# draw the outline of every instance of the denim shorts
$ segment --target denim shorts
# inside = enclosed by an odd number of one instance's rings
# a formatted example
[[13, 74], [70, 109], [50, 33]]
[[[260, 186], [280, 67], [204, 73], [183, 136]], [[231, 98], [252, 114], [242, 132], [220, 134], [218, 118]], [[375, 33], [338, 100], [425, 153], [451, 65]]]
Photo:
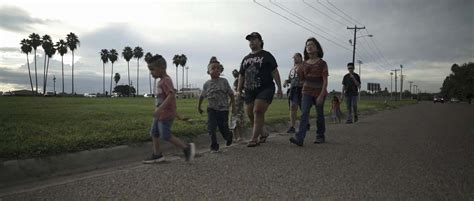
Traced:
[[244, 96], [244, 100], [246, 104], [248, 104], [252, 103], [257, 99], [264, 100], [269, 104], [271, 104], [274, 96], [275, 94], [275, 88], [274, 86], [270, 86], [270, 87], [263, 88], [254, 90], [253, 91], [247, 90], [245, 91]]
[[160, 137], [163, 141], [164, 140], [168, 141], [171, 137], [171, 129], [173, 121], [174, 120], [166, 121], [159, 121], [158, 119], [154, 118], [151, 126], [150, 133], [151, 136], [156, 138]]

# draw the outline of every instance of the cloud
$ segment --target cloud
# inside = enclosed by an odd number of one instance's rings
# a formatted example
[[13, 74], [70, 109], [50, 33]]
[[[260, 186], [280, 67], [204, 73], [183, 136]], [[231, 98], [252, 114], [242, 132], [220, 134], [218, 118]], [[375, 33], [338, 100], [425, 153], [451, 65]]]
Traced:
[[14, 47], [0, 47], [0, 52], [6, 52], [4, 53], [8, 52], [12, 52], [17, 53], [20, 51], [20, 48]]
[[52, 21], [50, 20], [46, 20], [32, 17], [28, 12], [20, 8], [13, 6], [2, 6], [0, 9], [0, 28], [10, 31], [17, 32], [27, 32], [32, 30], [34, 25], [44, 25]]

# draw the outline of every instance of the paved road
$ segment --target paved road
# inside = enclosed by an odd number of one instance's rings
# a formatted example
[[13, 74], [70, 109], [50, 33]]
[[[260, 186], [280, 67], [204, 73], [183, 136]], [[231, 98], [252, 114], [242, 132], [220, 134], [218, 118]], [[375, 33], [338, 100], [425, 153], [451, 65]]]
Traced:
[[89, 200], [102, 199], [153, 200], [200, 200], [204, 199], [221, 200], [251, 199], [288, 200], [467, 200], [474, 201], [474, 105], [421, 103], [362, 117], [359, 123], [351, 125], [341, 124], [328, 124], [326, 144], [318, 145], [310, 143], [314, 140], [314, 129], [302, 148], [288, 143], [289, 135], [282, 133], [274, 133], [267, 144], [254, 148], [248, 148], [243, 145], [234, 145], [218, 154], [212, 154], [205, 152], [191, 164], [185, 163], [179, 158], [171, 156], [171, 161], [165, 164], [143, 165], [137, 163], [114, 169], [53, 180], [3, 195], [0, 200], [21, 200], [36, 199], [59, 200]]

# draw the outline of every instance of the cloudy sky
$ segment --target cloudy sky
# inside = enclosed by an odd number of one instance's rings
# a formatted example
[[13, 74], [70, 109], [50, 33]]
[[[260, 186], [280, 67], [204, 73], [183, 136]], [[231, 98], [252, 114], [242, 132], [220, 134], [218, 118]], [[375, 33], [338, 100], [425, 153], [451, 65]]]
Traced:
[[[224, 77], [232, 81], [231, 70], [239, 67], [242, 58], [250, 52], [245, 36], [254, 30], [262, 34], [265, 46], [276, 58], [282, 78], [286, 78], [291, 67], [293, 53], [302, 52], [307, 38], [316, 37], [320, 42], [325, 52], [324, 58], [329, 66], [329, 90], [340, 90], [342, 77], [346, 72], [346, 63], [352, 60], [352, 47], [348, 40], [353, 38], [353, 30], [347, 30], [348, 26], [363, 26], [367, 28], [358, 32], [356, 60], [362, 60], [362, 77], [364, 90], [367, 82], [379, 83], [390, 90], [390, 70], [399, 69], [402, 64], [405, 77], [405, 88], [410, 80], [425, 92], [438, 92], [453, 63], [463, 64], [474, 60], [474, 1], [464, 0], [318, 0], [293, 1], [285, 0], [259, 1], [245, 0], [177, 0], [93, 1], [30, 0], [14, 1], [0, 0], [0, 91], [4, 91], [30, 88], [25, 54], [20, 53], [19, 42], [33, 32], [42, 35], [49, 34], [54, 42], [65, 38], [69, 32], [75, 32], [81, 42], [75, 54], [75, 88], [78, 93], [102, 91], [102, 64], [99, 54], [100, 49], [116, 49], [120, 54], [125, 46], [140, 46], [147, 52], [163, 54], [168, 61], [170, 76], [175, 79], [175, 68], [170, 62], [174, 54], [184, 54], [188, 56], [189, 82], [194, 87], [200, 87], [209, 77], [206, 73], [206, 65], [211, 56], [217, 56], [224, 66]], [[61, 78], [61, 57], [57, 55], [51, 60], [47, 91], [52, 91], [52, 75], [57, 77], [56, 90], [60, 92]], [[71, 92], [71, 54], [64, 55], [65, 67], [65, 92]], [[148, 92], [148, 73], [142, 59], [139, 73], [140, 93]], [[119, 83], [127, 83], [127, 63], [121, 56], [114, 66], [114, 72], [120, 73], [122, 78]], [[37, 59], [38, 83], [42, 83], [43, 51], [38, 47]], [[130, 61], [130, 76], [135, 86], [137, 73], [137, 60]], [[110, 82], [110, 62], [106, 67], [106, 83]], [[34, 70], [33, 56], [29, 55], [30, 65]], [[179, 71], [179, 85], [181, 86], [182, 67]]]

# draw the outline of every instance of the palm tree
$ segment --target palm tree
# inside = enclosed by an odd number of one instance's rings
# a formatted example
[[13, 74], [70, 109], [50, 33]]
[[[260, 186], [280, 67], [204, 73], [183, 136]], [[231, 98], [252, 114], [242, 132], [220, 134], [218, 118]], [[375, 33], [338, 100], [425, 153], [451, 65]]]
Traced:
[[44, 94], [46, 94], [47, 82], [48, 74], [49, 70], [49, 66], [50, 58], [52, 58], [56, 52], [56, 48], [55, 50], [53, 43], [51, 42], [47, 45], [50, 47], [48, 47], [46, 52], [45, 53], [47, 57], [48, 57], [46, 70], [44, 82]]
[[117, 84], [119, 81], [121, 77], [119, 73], [115, 73], [114, 79], [115, 83], [115, 86], [117, 86]]
[[64, 54], [66, 54], [68, 50], [67, 43], [62, 38], [60, 41], [56, 43], [56, 48], [58, 52], [61, 56], [62, 70], [62, 94], [64, 94], [64, 67], [63, 58]]
[[184, 85], [184, 72], [185, 68], [184, 68], [187, 62], [187, 56], [183, 54], [180, 55], [179, 65], [183, 66], [182, 67], [182, 86], [181, 90], [183, 89]]
[[133, 53], [133, 57], [136, 58], [137, 58], [137, 88], [136, 92], [137, 96], [139, 93], [139, 60], [144, 56], [143, 49], [140, 47], [138, 46], [134, 48]]
[[105, 64], [108, 63], [109, 59], [109, 51], [106, 49], [102, 49], [100, 53], [100, 56], [103, 63], [103, 94], [105, 94]]
[[32, 48], [28, 39], [24, 39], [20, 41], [21, 47], [21, 51], [26, 54], [27, 58], [27, 64], [29, 76], [31, 88], [32, 93], [34, 92], [33, 85], [32, 81], [30, 68], [29, 61], [29, 53], [31, 53], [32, 49]]
[[130, 84], [131, 86], [130, 79], [129, 62], [133, 56], [133, 51], [131, 47], [126, 46], [123, 50], [122, 55], [127, 62], [128, 76], [128, 97], [130, 94]]
[[[152, 57], [152, 54], [149, 52], [147, 52], [144, 57], [145, 62], [146, 62], [148, 63], [150, 58]], [[152, 90], [151, 79], [151, 74], [149, 73], [148, 72], [149, 76], [149, 88], [150, 94], [152, 94]]]
[[72, 92], [73, 96], [75, 94], [74, 87], [74, 50], [76, 50], [80, 43], [79, 38], [78, 40], [78, 36], [71, 32], [66, 36], [67, 45], [71, 51], [72, 53]]
[[44, 51], [44, 58], [43, 75], [43, 94], [47, 93], [46, 92], [46, 63], [48, 58], [47, 53], [48, 52], [49, 52], [52, 46], [52, 41], [50, 36], [46, 34], [42, 38], [42, 47]]
[[[118, 53], [115, 49], [111, 49], [109, 52], [109, 60], [110, 60], [112, 65], [111, 72], [111, 77], [112, 75], [113, 77], [113, 66], [114, 62], [118, 60]], [[111, 78], [110, 87], [110, 92], [112, 92], [112, 77]], [[120, 76], [119, 74], [119, 78], [120, 80]], [[116, 75], [118, 74], [117, 72]]]
[[38, 93], [38, 89], [37, 74], [36, 57], [36, 53], [37, 47], [41, 45], [42, 42], [40, 36], [38, 34], [34, 33], [33, 33], [29, 35], [30, 41], [29, 39], [30, 44], [29, 45], [33, 48], [34, 52], [35, 72], [36, 91], [36, 95]]
[[178, 89], [178, 66], [179, 66], [181, 61], [180, 56], [181, 55], [174, 55], [173, 59], [173, 63], [176, 67], [176, 89]]

